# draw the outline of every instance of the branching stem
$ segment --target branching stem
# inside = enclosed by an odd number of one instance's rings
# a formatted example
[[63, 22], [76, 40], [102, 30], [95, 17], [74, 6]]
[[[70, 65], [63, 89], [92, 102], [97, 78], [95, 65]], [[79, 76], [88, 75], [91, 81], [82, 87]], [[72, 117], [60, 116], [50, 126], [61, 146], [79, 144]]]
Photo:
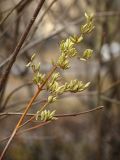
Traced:
[[51, 73], [50, 71], [48, 75], [47, 75], [45, 80], [42, 84], [38, 89], [34, 96], [33, 96], [25, 108], [25, 109], [17, 124], [10, 137], [2, 153], [0, 157], [0, 160], [2, 160], [2, 159], [10, 144], [18, 130], [20, 125], [21, 125], [28, 111], [31, 107], [34, 101], [37, 97], [44, 86], [53, 73], [57, 68], [57, 66], [55, 66], [51, 69]]

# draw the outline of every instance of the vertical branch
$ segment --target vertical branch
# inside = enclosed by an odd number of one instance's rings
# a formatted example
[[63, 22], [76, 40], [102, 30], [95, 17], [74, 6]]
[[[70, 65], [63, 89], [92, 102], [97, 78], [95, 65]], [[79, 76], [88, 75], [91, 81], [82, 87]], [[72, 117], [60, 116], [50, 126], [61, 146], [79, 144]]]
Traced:
[[28, 111], [31, 107], [34, 101], [37, 97], [46, 83], [53, 73], [57, 68], [57, 66], [54, 66], [51, 71], [47, 76], [45, 80], [38, 89], [34, 96], [33, 96], [25, 108], [25, 109], [17, 124], [12, 133], [4, 149], [2, 153], [1, 152], [0, 160], [2, 160], [4, 155], [6, 152], [11, 142], [16, 134], [18, 130], [26, 115]]
[[[36, 19], [38, 14], [42, 7], [45, 1], [46, 0], [41, 0], [38, 4], [36, 9], [30, 21], [21, 37], [17, 45], [12, 54], [12, 58], [10, 62], [8, 64], [2, 77], [0, 81], [0, 90], [1, 92], [4, 88], [10, 72], [13, 65], [16, 60], [17, 56], [18, 55], [21, 48], [29, 33], [32, 26]], [[1, 108], [2, 111], [4, 108]]]

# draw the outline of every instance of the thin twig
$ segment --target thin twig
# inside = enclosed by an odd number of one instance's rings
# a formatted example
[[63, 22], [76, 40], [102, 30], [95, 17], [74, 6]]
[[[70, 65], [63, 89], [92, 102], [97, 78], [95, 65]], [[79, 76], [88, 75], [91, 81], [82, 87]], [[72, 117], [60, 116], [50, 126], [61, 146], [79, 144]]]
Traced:
[[10, 144], [13, 139], [19, 128], [19, 127], [23, 121], [28, 111], [32, 105], [34, 101], [37, 97], [44, 86], [49, 79], [53, 73], [57, 68], [57, 66], [54, 66], [46, 77], [45, 80], [38, 89], [34, 96], [31, 98], [29, 102], [25, 108], [25, 109], [17, 124], [12, 133], [9, 140], [8, 141], [0, 157], [0, 160], [2, 160], [3, 157]]
[[[45, 121], [47, 122], [42, 122], [39, 124], [33, 127], [27, 128], [29, 129], [25, 129], [21, 131], [19, 131], [18, 133], [17, 132], [15, 136], [19, 135], [20, 134], [22, 134], [28, 131], [30, 131], [34, 129], [39, 128], [51, 122], [52, 121]], [[2, 142], [10, 138], [10, 136], [9, 136], [7, 137], [6, 137], [0, 141], [1, 142]]]
[[[4, 86], [5, 83], [7, 79], [12, 66], [13, 65], [20, 50], [24, 42], [25, 41], [28, 34], [34, 22], [37, 17], [37, 16], [43, 5], [45, 1], [46, 0], [41, 0], [38, 4], [37, 8], [36, 8], [32, 18], [26, 28], [25, 31], [22, 36], [15, 49], [13, 53], [13, 57], [11, 61], [6, 69], [5, 73], [1, 80], [0, 85], [0, 90], [2, 89], [2, 85]], [[1, 160], [3, 159], [3, 157], [7, 150], [10, 144], [16, 133], [24, 118], [27, 113], [27, 112], [36, 98], [40, 92], [45, 83], [45, 81], [40, 87], [36, 93], [31, 99], [27, 106], [26, 107], [24, 112], [17, 124], [11, 135], [11, 136], [1, 154], [0, 159]], [[49, 78], [49, 74], [47, 78], [46, 76], [46, 80], [50, 79]]]
[[8, 76], [15, 61], [20, 50], [23, 45], [23, 44], [27, 37], [33, 24], [35, 21], [39, 12], [41, 9], [45, 1], [46, 0], [41, 0], [38, 5], [33, 15], [33, 16], [30, 21], [21, 37], [15, 49], [12, 54], [13, 55], [11, 60], [6, 68], [5, 72], [2, 77], [0, 83], [0, 89], [1, 91], [4, 87], [6, 83]]
[[[79, 24], [79, 23], [83, 22], [84, 18], [85, 17], [80, 17], [82, 18], [78, 18], [77, 20], [70, 22], [69, 22], [65, 25], [63, 26], [59, 29], [58, 29], [46, 37], [45, 36], [42, 40], [41, 38], [33, 41], [33, 42], [30, 43], [21, 50], [20, 53], [21, 54], [30, 49], [34, 46], [38, 44], [42, 41], [50, 38], [53, 37], [62, 32], [66, 29], [66, 27]], [[96, 19], [104, 16], [109, 16], [107, 17], [111, 16], [109, 17], [114, 16], [119, 16], [120, 14], [120, 12], [109, 11], [105, 11], [103, 12], [97, 12], [95, 13], [95, 17]], [[0, 64], [0, 68], [2, 68], [4, 66], [11, 60], [13, 56], [11, 55], [6, 59], [5, 60], [5, 61]]]
[[[70, 115], [74, 116], [75, 114], [75, 116], [87, 113], [91, 112], [102, 109], [105, 107], [103, 106], [99, 106], [101, 107], [97, 107], [93, 109], [81, 112], [69, 114], [58, 114], [54, 116], [57, 117], [62, 117], [67, 115], [68, 116], [72, 116]], [[18, 112], [2, 112], [4, 113], [0, 113], [0, 116], [9, 115], [13, 115], [16, 116], [21, 115], [24, 113]], [[27, 113], [26, 116], [34, 116], [37, 114], [31, 113]]]
[[31, 118], [26, 121], [21, 125], [18, 127], [20, 128], [24, 126], [33, 120], [34, 120], [35, 116], [35, 113]]
[[[82, 115], [97, 111], [105, 108], [103, 107], [105, 106], [98, 106], [100, 107], [96, 107], [96, 108], [81, 112], [68, 114], [57, 114], [53, 117], [59, 118], [62, 118], [73, 117]], [[52, 121], [49, 121], [45, 122], [41, 122], [40, 124], [36, 125], [33, 127], [28, 128], [17, 133], [16, 135], [25, 133], [25, 132], [33, 130], [38, 128], [51, 122]], [[8, 112], [10, 113], [4, 113], [5, 116], [6, 114], [9, 115], [21, 115], [24, 113], [12, 113]], [[31, 118], [32, 120], [35, 116], [35, 114], [26, 114], [26, 116], [32, 116]], [[6, 140], [11, 137], [9, 136], [7, 137], [6, 137], [0, 141], [1, 142]]]

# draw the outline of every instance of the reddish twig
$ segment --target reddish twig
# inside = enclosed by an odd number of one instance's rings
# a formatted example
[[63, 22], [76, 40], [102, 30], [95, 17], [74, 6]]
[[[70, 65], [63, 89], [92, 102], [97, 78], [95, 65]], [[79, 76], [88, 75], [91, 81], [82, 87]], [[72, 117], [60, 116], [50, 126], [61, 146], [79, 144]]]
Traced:
[[[0, 90], [3, 90], [1, 89], [5, 87], [4, 86], [8, 77], [10, 71], [12, 67], [12, 65], [13, 65], [20, 50], [23, 44], [26, 39], [29, 32], [37, 16], [43, 5], [45, 1], [46, 0], [41, 0], [38, 4], [37, 8], [36, 8], [32, 18], [26, 28], [25, 31], [21, 37], [21, 38], [16, 47], [13, 53], [13, 56], [11, 60], [6, 69], [5, 73], [2, 78], [0, 82]], [[24, 118], [27, 113], [27, 112], [38, 95], [42, 88], [46, 82], [42, 84], [36, 93], [31, 99], [27, 106], [26, 107], [24, 112], [17, 124], [12, 134], [5, 147], [2, 153], [1, 152], [0, 160], [2, 160], [5, 153], [10, 144], [16, 133]], [[50, 76], [46, 77], [46, 80], [50, 78], [48, 77]]]
[[[103, 106], [99, 106], [101, 107], [96, 107], [96, 108], [81, 112], [68, 114], [58, 114], [53, 117], [59, 118], [62, 118], [73, 117], [82, 115], [90, 113], [96, 111], [100, 110], [104, 108]], [[25, 132], [33, 130], [41, 127], [42, 126], [43, 126], [51, 122], [52, 121], [48, 121], [46, 122], [42, 122], [39, 124], [34, 126], [21, 131], [16, 134], [16, 135], [25, 133]], [[35, 114], [27, 114], [27, 116], [32, 116], [29, 120], [25, 122], [24, 125], [25, 123], [28, 124], [26, 122], [29, 122], [35, 118]], [[5, 138], [1, 140], [1, 142], [6, 140], [11, 137], [9, 136], [7, 137], [5, 137]], [[17, 113], [15, 114], [9, 114], [12, 115], [19, 115], [24, 113]], [[23, 125], [19, 126], [22, 127], [22, 126]]]
[[34, 96], [31, 98], [28, 104], [25, 108], [25, 110], [18, 122], [11, 135], [10, 138], [7, 143], [0, 157], [0, 160], [2, 160], [3, 157], [10, 144], [16, 133], [19, 128], [19, 127], [23, 121], [28, 111], [32, 105], [34, 101], [37, 97], [44, 86], [53, 73], [57, 68], [57, 66], [54, 66], [49, 74], [47, 75], [45, 80], [42, 84], [38, 89]]
[[[51, 122], [52, 121], [45, 121], [47, 122], [42, 122], [39, 124], [29, 128], [23, 130], [17, 133], [16, 136], [20, 134], [22, 134], [28, 131], [30, 131], [41, 127]], [[7, 137], [6, 137], [0, 141], [1, 142], [5, 141], [11, 137], [9, 136]]]

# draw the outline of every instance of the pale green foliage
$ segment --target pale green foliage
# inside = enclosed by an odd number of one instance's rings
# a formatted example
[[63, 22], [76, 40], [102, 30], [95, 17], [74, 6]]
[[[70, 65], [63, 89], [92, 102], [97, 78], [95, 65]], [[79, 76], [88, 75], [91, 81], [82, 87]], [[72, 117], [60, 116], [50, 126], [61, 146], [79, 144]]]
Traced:
[[33, 65], [33, 63], [32, 63], [35, 58], [36, 54], [34, 53], [31, 57], [31, 61], [25, 66], [28, 67], [32, 67]]
[[85, 91], [86, 87], [87, 89], [90, 84], [90, 82], [84, 83], [81, 81], [76, 80], [72, 80], [68, 83], [65, 83], [64, 88], [65, 88], [65, 92], [74, 92], [74, 93], [83, 91], [84, 89]]
[[50, 95], [48, 98], [48, 103], [52, 103], [56, 101], [56, 99], [57, 101], [56, 96]]
[[85, 14], [86, 20], [86, 24], [82, 25], [80, 29], [81, 30], [81, 34], [85, 34], [89, 33], [93, 30], [95, 26], [94, 25], [93, 19], [93, 15], [88, 15], [86, 12]]
[[[40, 71], [40, 63], [36, 65], [34, 64], [35, 54], [31, 57], [31, 61], [27, 64], [27, 67], [31, 67], [34, 73], [33, 82], [39, 86], [40, 85], [44, 82], [45, 82], [45, 84], [45, 87], [44, 85], [46, 91], [49, 92], [49, 97], [48, 95], [47, 101], [41, 109], [37, 112], [36, 117], [37, 120], [47, 121], [50, 120], [55, 120], [54, 113], [55, 115], [55, 111], [51, 112], [43, 109], [45, 108], [50, 104], [56, 101], [59, 96], [60, 95], [65, 93], [66, 92], [71, 92], [75, 93], [77, 92], [81, 92], [89, 87], [90, 83], [90, 82], [85, 83], [76, 79], [74, 80], [70, 80], [69, 82], [65, 82], [64, 84], [60, 82], [61, 76], [59, 72], [54, 72], [51, 76], [48, 81], [45, 81], [45, 74], [42, 74]], [[75, 47], [84, 40], [85, 35], [89, 33], [94, 29], [93, 16], [87, 15], [85, 12], [86, 22], [85, 24], [81, 26], [81, 35], [77, 35], [71, 36], [65, 40], [62, 40], [60, 44], [60, 53], [61, 53], [56, 63], [52, 61], [52, 65], [57, 67], [58, 68], [65, 70], [70, 68], [70, 64], [69, 60], [73, 58], [78, 56], [78, 52]], [[83, 53], [80, 59], [81, 60], [87, 60], [92, 56], [93, 52], [94, 51], [90, 49], [86, 49]]]
[[61, 75], [57, 72], [58, 73], [53, 73], [52, 77], [51, 75], [51, 79], [47, 84], [47, 89], [50, 88], [51, 88], [52, 91], [52, 86], [57, 85], [56, 83], [55, 85], [56, 79], [57, 81], [60, 76]]
[[77, 52], [75, 48], [74, 49], [74, 44], [72, 40], [70, 39], [72, 38], [68, 38], [67, 40], [66, 38], [66, 41], [63, 40], [60, 45], [61, 52], [63, 55], [63, 52], [65, 56], [71, 58], [75, 56], [76, 56]]
[[[84, 37], [84, 35], [90, 33], [94, 28], [93, 16], [91, 15], [87, 15], [89, 14], [85, 13], [86, 22], [85, 24], [81, 26], [80, 31], [81, 29], [81, 35], [79, 36], [76, 35], [72, 36], [71, 37], [66, 39], [67, 40], [62, 40], [60, 44], [60, 50], [61, 54], [58, 59], [57, 64], [59, 67], [65, 70], [65, 69], [69, 69], [70, 67], [69, 58], [72, 58], [78, 55], [78, 52], [75, 47], [81, 42], [83, 41]], [[90, 50], [86, 50], [83, 54], [83, 57], [81, 57], [81, 60], [86, 60], [91, 57], [92, 53], [92, 50], [88, 49]]]
[[42, 82], [43, 83], [45, 76], [45, 74], [40, 73], [40, 63], [36, 64], [34, 64], [34, 60], [36, 55], [34, 53], [31, 58], [31, 61], [25, 66], [32, 68], [32, 70], [34, 74], [33, 78], [33, 82], [39, 86]]
[[82, 42], [83, 38], [82, 34], [80, 37], [75, 35], [73, 36], [71, 36], [70, 39], [72, 42], [77, 44], [78, 43]]
[[60, 68], [65, 69], [69, 69], [70, 67], [69, 62], [67, 58], [68, 57], [64, 55], [66, 54], [62, 54], [59, 58], [57, 64]]
[[49, 81], [47, 85], [47, 89], [50, 93], [50, 96], [48, 98], [48, 103], [52, 103], [56, 101], [59, 95], [64, 94], [66, 92], [74, 92], [72, 93], [80, 92], [86, 89], [90, 84], [90, 82], [84, 83], [82, 81], [76, 80], [72, 80], [69, 82], [65, 82], [65, 84], [61, 85], [60, 84], [57, 80], [58, 79], [54, 80], [52, 78], [50, 83]]
[[36, 120], [46, 121], [55, 120], [58, 118], [54, 117], [55, 115], [56, 110], [55, 112], [55, 110], [51, 112], [50, 110], [45, 110], [41, 112], [39, 110], [36, 115]]
[[89, 59], [89, 57], [90, 59], [93, 54], [93, 50], [89, 49], [86, 49], [83, 53], [82, 58], [81, 56], [80, 60], [84, 60], [85, 61]]
[[60, 95], [66, 92], [80, 92], [84, 90], [89, 86], [90, 82], [84, 83], [81, 81], [76, 80], [72, 80], [69, 82], [65, 82], [65, 84], [63, 85], [61, 85], [56, 81], [53, 82], [51, 86], [50, 84], [47, 89], [48, 90], [49, 90], [52, 95], [57, 95], [55, 96]]
[[59, 56], [57, 64], [60, 68], [65, 69], [66, 69], [70, 68], [69, 61], [68, 57], [69, 58], [71, 58], [76, 56], [77, 54], [77, 52], [74, 46], [76, 42], [77, 43], [78, 43], [78, 39], [76, 36], [75, 38], [77, 38], [77, 42], [76, 39], [74, 40], [74, 37], [71, 37], [65, 40], [66, 41], [63, 40], [60, 45], [60, 49], [61, 53], [60, 58]]
[[42, 74], [39, 72], [37, 72], [33, 78], [33, 82], [38, 85], [39, 85], [44, 81], [45, 75], [46, 74]]

